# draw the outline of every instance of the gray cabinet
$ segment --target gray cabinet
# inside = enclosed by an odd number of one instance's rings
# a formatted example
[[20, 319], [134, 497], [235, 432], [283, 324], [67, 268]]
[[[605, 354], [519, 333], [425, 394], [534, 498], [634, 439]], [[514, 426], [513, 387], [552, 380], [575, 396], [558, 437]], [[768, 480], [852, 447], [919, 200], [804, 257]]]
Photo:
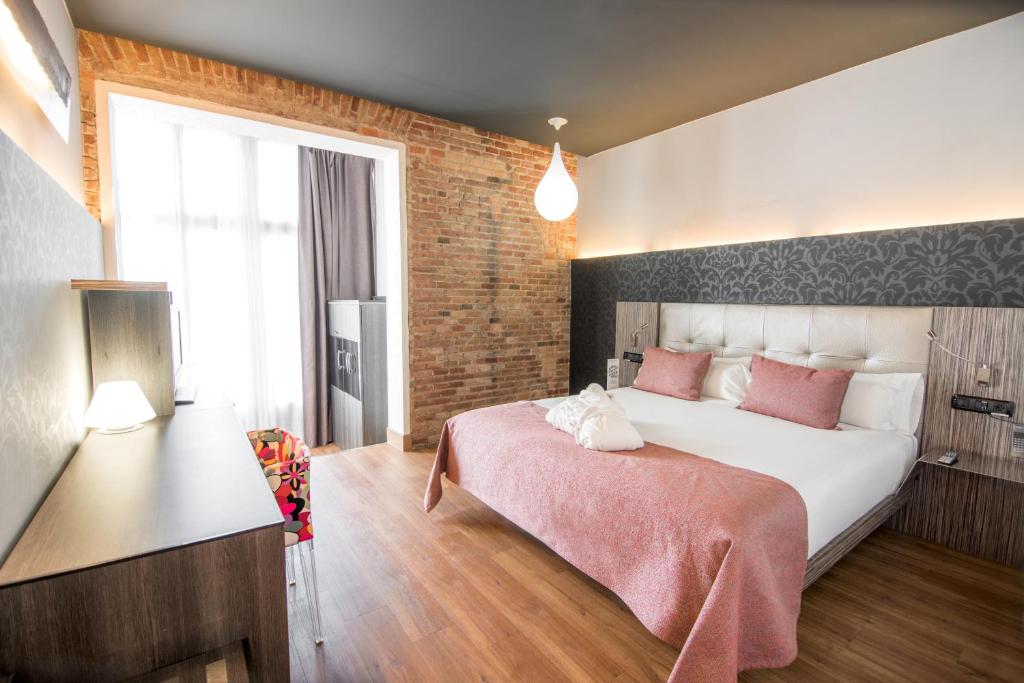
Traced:
[[381, 301], [338, 300], [328, 302], [328, 325], [332, 366], [331, 381], [331, 409], [333, 441], [344, 449], [386, 442], [387, 402], [385, 303]]
[[345, 394], [339, 387], [332, 384], [330, 391], [330, 405], [332, 440], [338, 446], [344, 447], [344, 436], [347, 432], [345, 425], [345, 415], [344, 411], [345, 399]]

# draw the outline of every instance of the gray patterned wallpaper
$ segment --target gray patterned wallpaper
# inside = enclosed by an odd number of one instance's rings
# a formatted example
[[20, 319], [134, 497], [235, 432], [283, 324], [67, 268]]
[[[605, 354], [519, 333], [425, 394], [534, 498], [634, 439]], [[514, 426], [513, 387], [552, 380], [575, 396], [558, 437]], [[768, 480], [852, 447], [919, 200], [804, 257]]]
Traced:
[[80, 420], [91, 397], [85, 312], [82, 296], [68, 287], [70, 278], [99, 278], [103, 277], [101, 231], [94, 218], [0, 130], [0, 329], [4, 333], [0, 349], [0, 431], [3, 435], [0, 464], [5, 486], [0, 521], [0, 561], [7, 554], [85, 433]]
[[604, 383], [606, 360], [614, 354], [615, 301], [636, 301], [777, 304], [898, 305], [1024, 307], [1024, 219], [1003, 220], [825, 236], [574, 260], [571, 269], [570, 387], [574, 393], [593, 381]]

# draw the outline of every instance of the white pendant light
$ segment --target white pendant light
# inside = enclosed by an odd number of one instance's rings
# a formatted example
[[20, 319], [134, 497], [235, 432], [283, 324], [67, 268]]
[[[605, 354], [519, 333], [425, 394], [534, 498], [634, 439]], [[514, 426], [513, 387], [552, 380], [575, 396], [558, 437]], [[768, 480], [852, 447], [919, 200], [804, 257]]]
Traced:
[[[578, 201], [578, 194], [577, 189], [566, 169], [563, 162], [560, 149], [560, 145], [557, 141], [554, 145], [551, 163], [538, 185], [535, 192], [535, 206], [542, 217], [550, 221], [561, 221], [572, 215], [576, 208]], [[558, 130], [567, 123], [567, 119], [560, 117], [550, 118], [548, 123]]]

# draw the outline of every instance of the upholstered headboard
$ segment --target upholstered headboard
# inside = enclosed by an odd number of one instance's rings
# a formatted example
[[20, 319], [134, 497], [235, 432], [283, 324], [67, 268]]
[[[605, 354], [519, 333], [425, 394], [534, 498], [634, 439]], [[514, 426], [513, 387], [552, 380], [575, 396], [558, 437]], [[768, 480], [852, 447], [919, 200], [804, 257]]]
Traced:
[[933, 308], [927, 307], [705, 304], [664, 303], [660, 305], [659, 346], [679, 351], [711, 351], [717, 356], [747, 356], [757, 353], [776, 360], [817, 368], [848, 368], [863, 372], [914, 372], [927, 373], [930, 343], [927, 335], [932, 323]]

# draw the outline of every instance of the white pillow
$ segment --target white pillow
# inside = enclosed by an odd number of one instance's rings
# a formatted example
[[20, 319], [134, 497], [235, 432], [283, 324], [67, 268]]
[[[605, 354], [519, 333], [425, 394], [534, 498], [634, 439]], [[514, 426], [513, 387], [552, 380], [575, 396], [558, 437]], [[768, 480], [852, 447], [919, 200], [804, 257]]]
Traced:
[[702, 390], [702, 395], [712, 398], [719, 398], [733, 402], [738, 405], [744, 399], [752, 377], [749, 369], [751, 362], [751, 357], [714, 357], [706, 374]]
[[856, 372], [851, 379], [843, 402], [839, 422], [868, 429], [884, 431], [896, 431], [910, 435], [914, 434], [920, 421], [924, 397], [924, 382], [921, 373], [864, 373]]

